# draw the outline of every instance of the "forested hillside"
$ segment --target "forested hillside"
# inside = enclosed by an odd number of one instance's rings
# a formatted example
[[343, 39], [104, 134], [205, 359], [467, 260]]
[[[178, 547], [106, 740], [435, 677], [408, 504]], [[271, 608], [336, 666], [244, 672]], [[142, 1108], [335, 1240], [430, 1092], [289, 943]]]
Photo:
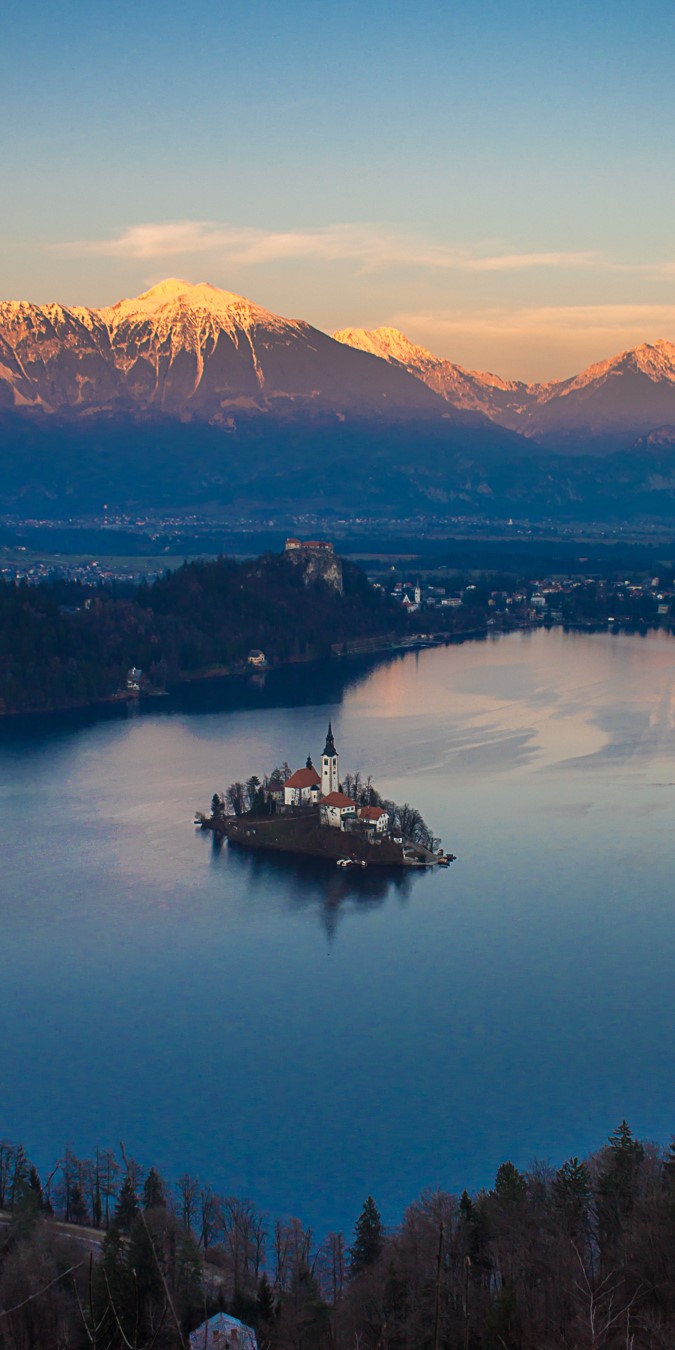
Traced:
[[[583, 1160], [573, 1157], [558, 1168], [536, 1162], [524, 1173], [507, 1160], [499, 1168], [492, 1186], [473, 1195], [436, 1190], [423, 1193], [393, 1229], [385, 1230], [375, 1201], [368, 1196], [351, 1235], [314, 1233], [297, 1218], [275, 1220], [245, 1198], [219, 1193], [187, 1170], [172, 1187], [155, 1171], [102, 1149], [91, 1159], [78, 1159], [69, 1150], [42, 1179], [21, 1146], [0, 1142], [0, 1208], [6, 1212], [0, 1235], [0, 1347], [4, 1350], [125, 1350], [176, 1350], [187, 1345], [187, 1334], [210, 1313], [222, 1308], [256, 1327], [260, 1350], [525, 1350], [672, 1350], [675, 1340], [675, 1143], [667, 1150], [638, 1140], [624, 1121], [598, 1153]], [[73, 1225], [65, 1234], [55, 1224], [56, 1217]]]
[[0, 581], [0, 711], [26, 711], [65, 707], [108, 698], [124, 686], [127, 671], [134, 666], [142, 669], [151, 686], [161, 689], [214, 667], [232, 669], [245, 660], [251, 648], [261, 648], [271, 663], [328, 656], [333, 643], [398, 630], [406, 620], [352, 563], [342, 563], [343, 593], [318, 577], [310, 581], [301, 567], [292, 565], [284, 555], [271, 555], [243, 564], [224, 557], [214, 562], [192, 562], [146, 586], [92, 588], [58, 581], [35, 586]]

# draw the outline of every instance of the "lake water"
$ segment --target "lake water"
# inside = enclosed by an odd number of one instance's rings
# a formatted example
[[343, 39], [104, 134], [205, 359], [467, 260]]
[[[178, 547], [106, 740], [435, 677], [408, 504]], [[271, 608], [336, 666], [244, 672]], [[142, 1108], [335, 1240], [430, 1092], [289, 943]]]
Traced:
[[[41, 1167], [56, 1160], [67, 1141], [83, 1156], [123, 1139], [128, 1150], [174, 1179], [186, 1168], [224, 1192], [246, 1194], [275, 1214], [296, 1214], [319, 1229], [351, 1224], [370, 1191], [391, 1223], [422, 1188], [488, 1185], [505, 1157], [525, 1166], [537, 1155], [555, 1162], [598, 1146], [624, 1115], [641, 1135], [667, 1142], [675, 1126], [675, 642], [663, 636], [566, 635], [556, 629], [408, 655], [396, 660], [269, 673], [264, 684], [202, 685], [129, 716], [125, 711], [0, 725], [0, 1134], [22, 1141]], [[211, 838], [193, 830], [193, 813], [233, 779], [320, 754], [330, 716], [342, 767], [371, 772], [384, 795], [415, 803], [458, 860], [449, 870], [391, 876], [373, 869], [354, 877], [329, 866], [214, 849]]]

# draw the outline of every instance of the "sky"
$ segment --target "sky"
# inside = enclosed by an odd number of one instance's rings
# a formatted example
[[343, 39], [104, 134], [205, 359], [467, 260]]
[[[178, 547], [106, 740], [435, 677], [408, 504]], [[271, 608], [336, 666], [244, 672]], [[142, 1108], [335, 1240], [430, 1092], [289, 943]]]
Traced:
[[436, 353], [465, 365], [527, 380], [562, 378], [640, 341], [675, 340], [675, 174], [673, 170], [675, 7], [665, 2], [589, 1], [457, 0], [285, 0], [143, 0], [24, 0], [4, 11], [0, 49], [0, 298], [99, 306], [139, 292], [167, 276], [210, 281], [289, 317], [301, 317], [323, 329], [393, 325]]

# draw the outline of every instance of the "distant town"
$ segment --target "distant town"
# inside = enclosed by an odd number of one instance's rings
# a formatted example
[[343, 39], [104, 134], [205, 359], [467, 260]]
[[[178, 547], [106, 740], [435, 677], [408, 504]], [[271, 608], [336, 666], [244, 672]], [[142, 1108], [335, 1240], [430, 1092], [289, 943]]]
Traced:
[[384, 590], [411, 616], [430, 619], [435, 630], [441, 616], [464, 609], [481, 610], [486, 613], [486, 625], [489, 629], [506, 630], [516, 627], [547, 625], [594, 626], [603, 624], [670, 627], [675, 613], [675, 587], [672, 576], [615, 580], [594, 576], [543, 576], [526, 584], [512, 578], [502, 578], [500, 586], [494, 587], [489, 577], [458, 584], [449, 578], [443, 585], [437, 577], [432, 580], [415, 577], [396, 578], [387, 583], [376, 574], [369, 574], [371, 584]]
[[[639, 539], [618, 529], [586, 527], [585, 536], [576, 538], [570, 530], [550, 530], [508, 520], [501, 533], [485, 533], [479, 522], [463, 521], [463, 536], [439, 541], [435, 530], [452, 522], [410, 519], [391, 522], [364, 520], [351, 523], [352, 539], [341, 539], [343, 522], [333, 521], [332, 548], [360, 565], [374, 589], [410, 617], [410, 630], [451, 633], [468, 627], [502, 630], [534, 625], [670, 627], [675, 614], [675, 553], [671, 539], [660, 532]], [[224, 553], [242, 560], [278, 549], [291, 556], [295, 547], [307, 560], [314, 544], [323, 549], [319, 517], [253, 519], [233, 516], [218, 529], [204, 515], [151, 517], [106, 513], [102, 517], [70, 522], [0, 519], [0, 579], [37, 586], [58, 581], [93, 588], [132, 588], [143, 582], [151, 583], [189, 558], [206, 561]], [[289, 519], [306, 534], [316, 525], [318, 537], [314, 540], [279, 533]]]

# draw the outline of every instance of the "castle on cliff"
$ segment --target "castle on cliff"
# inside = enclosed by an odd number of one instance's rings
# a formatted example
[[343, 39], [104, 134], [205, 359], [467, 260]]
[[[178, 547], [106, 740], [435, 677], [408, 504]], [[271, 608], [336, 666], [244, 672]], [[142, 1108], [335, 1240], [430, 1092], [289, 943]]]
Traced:
[[320, 580], [343, 595], [343, 576], [341, 559], [335, 554], [332, 542], [318, 540], [302, 541], [296, 538], [286, 538], [284, 554], [287, 561], [302, 568], [305, 585]]

